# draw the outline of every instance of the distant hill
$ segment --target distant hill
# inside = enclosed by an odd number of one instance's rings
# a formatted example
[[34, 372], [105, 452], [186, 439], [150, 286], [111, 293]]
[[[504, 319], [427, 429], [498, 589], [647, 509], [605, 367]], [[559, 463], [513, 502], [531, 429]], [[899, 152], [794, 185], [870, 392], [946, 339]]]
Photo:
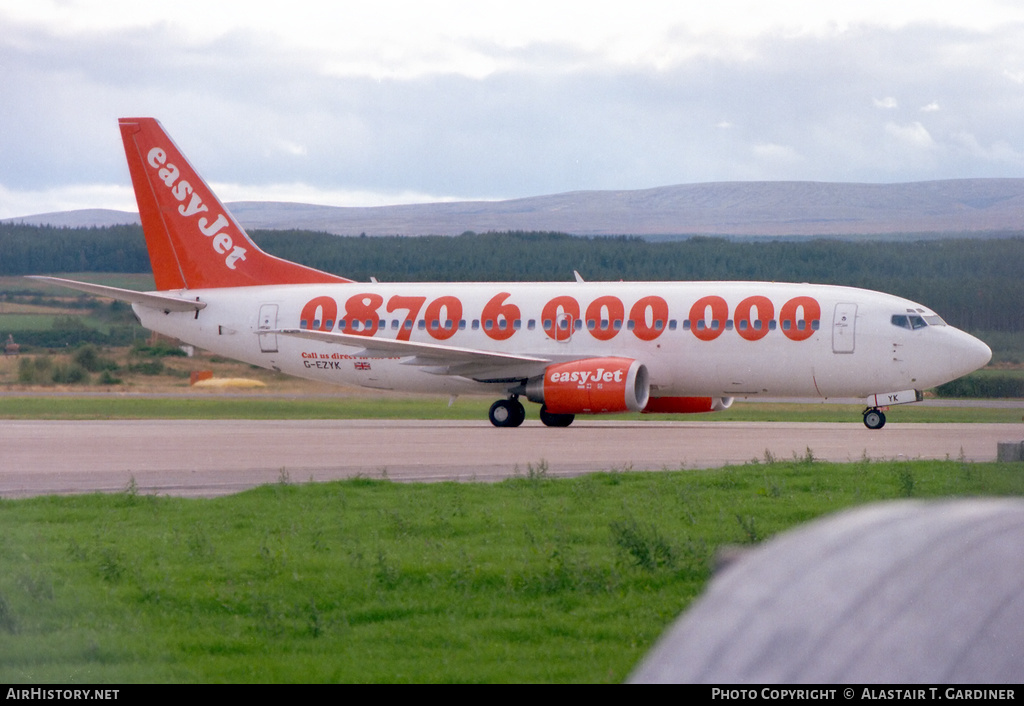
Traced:
[[[869, 184], [802, 182], [729, 182], [670, 186], [630, 191], [585, 191], [501, 201], [478, 201], [353, 208], [272, 202], [232, 202], [227, 206], [247, 229], [314, 230], [343, 235], [454, 235], [469, 231], [555, 231], [583, 235], [631, 235], [646, 236], [691, 235], [785, 236], [973, 233], [978, 234], [1024, 230], [1024, 179], [966, 179], [896, 184]], [[97, 226], [139, 222], [137, 213], [92, 209], [21, 217], [7, 221], [65, 226]]]

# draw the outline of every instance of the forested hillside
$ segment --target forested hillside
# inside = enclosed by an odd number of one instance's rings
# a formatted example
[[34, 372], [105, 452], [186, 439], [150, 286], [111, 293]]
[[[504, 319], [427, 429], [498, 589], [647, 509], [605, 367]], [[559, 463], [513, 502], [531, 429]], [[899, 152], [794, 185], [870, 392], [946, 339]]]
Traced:
[[[252, 236], [264, 249], [279, 256], [363, 281], [373, 276], [382, 281], [571, 280], [574, 268], [587, 280], [744, 280], [803, 281], [857, 286], [899, 294], [932, 307], [952, 324], [974, 331], [1024, 332], [1024, 237], [906, 242], [824, 240], [744, 242], [702, 237], [681, 241], [653, 242], [627, 237], [586, 238], [554, 233], [469, 233], [455, 237], [344, 237], [300, 231], [253, 231]], [[107, 272], [146, 272], [150, 267], [139, 226], [75, 229], [0, 224], [0, 275], [10, 275], [92, 271]]]

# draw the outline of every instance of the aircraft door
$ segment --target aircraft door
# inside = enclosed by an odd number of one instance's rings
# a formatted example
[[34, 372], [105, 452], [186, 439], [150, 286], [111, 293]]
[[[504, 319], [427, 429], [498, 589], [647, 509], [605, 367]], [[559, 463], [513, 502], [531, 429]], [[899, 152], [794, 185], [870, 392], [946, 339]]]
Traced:
[[[273, 330], [277, 328], [277, 324], [278, 304], [264, 304], [260, 306], [258, 329], [261, 331]], [[277, 335], [273, 334], [266, 334], [260, 333], [259, 338], [261, 352], [268, 353], [278, 353]]]
[[855, 332], [857, 304], [853, 303], [838, 303], [835, 308], [832, 331], [833, 352], [837, 354], [853, 354], [855, 347]]

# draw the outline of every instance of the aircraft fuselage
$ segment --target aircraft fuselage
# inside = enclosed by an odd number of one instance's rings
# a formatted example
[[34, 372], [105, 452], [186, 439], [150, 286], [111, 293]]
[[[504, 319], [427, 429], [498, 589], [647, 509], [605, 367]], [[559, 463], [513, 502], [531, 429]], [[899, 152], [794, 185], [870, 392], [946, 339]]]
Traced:
[[469, 375], [440, 374], [429, 366], [409, 364], [411, 356], [370, 357], [353, 348], [341, 353], [338, 346], [270, 332], [288, 329], [335, 331], [371, 338], [384, 338], [535, 356], [552, 362], [612, 356], [641, 360], [649, 371], [651, 396], [783, 397], [859, 397], [909, 389], [925, 389], [952, 380], [985, 364], [991, 355], [984, 343], [945, 323], [922, 305], [888, 294], [848, 287], [758, 282], [581, 282], [573, 283], [356, 283], [193, 289], [181, 293], [207, 304], [201, 311], [164, 313], [145, 306], [134, 307], [144, 326], [225, 356], [325, 383], [452, 394], [489, 393], [512, 388], [519, 380], [544, 373], [545, 364], [503, 365], [492, 373], [478, 367]]

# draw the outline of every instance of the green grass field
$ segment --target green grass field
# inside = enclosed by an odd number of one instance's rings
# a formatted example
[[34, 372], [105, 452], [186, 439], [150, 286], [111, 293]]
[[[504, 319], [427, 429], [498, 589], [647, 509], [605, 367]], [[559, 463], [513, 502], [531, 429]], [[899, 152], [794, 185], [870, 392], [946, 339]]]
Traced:
[[808, 460], [744, 465], [717, 470], [650, 473], [601, 473], [570, 479], [548, 479], [541, 465], [520, 478], [496, 484], [402, 484], [366, 479], [308, 485], [274, 484], [233, 496], [207, 500], [139, 496], [129, 487], [124, 493], [0, 501], [0, 679], [6, 683], [262, 682], [621, 682], [662, 632], [704, 588], [716, 550], [723, 545], [756, 543], [799, 523], [850, 506], [888, 498], [1023, 494], [1024, 476], [1017, 465], [946, 462], [869, 462], [829, 465]]
[[[21, 396], [0, 396], [0, 419], [124, 419], [128, 418], [205, 419], [457, 419], [486, 420], [491, 398], [461, 397], [449, 408], [447, 398], [349, 395], [329, 396], [224, 395], [158, 396], [113, 395], [95, 396], [66, 394]], [[629, 419], [653, 421], [687, 420], [746, 421], [861, 422], [862, 406], [844, 404], [750, 403], [738, 401], [727, 411], [694, 415], [600, 415], [599, 419]], [[1022, 421], [1023, 409], [932, 407], [911, 404], [892, 408], [887, 414], [890, 422], [970, 422], [1013, 423]], [[538, 405], [528, 404], [527, 419], [538, 420]]]

